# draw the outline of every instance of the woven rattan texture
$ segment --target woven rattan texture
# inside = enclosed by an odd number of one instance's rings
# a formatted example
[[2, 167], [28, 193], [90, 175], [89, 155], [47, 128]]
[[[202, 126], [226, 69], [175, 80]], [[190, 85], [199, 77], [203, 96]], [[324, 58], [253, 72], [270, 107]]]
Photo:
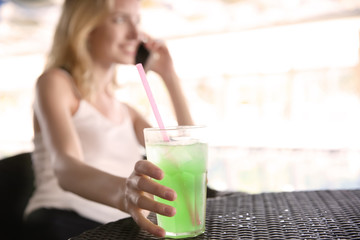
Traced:
[[[306, 239], [360, 239], [360, 190], [338, 190], [334, 191], [318, 191], [298, 192], [276, 193], [267, 193], [252, 195], [248, 195], [240, 193], [234, 193], [228, 196], [211, 198], [207, 200], [206, 232], [198, 237], [191, 239]], [[109, 240], [116, 239], [158, 239], [139, 229], [132, 219], [128, 218], [102, 226], [84, 233], [79, 236], [73, 238], [70, 240], [105, 239]], [[149, 218], [154, 222], [154, 214]]]

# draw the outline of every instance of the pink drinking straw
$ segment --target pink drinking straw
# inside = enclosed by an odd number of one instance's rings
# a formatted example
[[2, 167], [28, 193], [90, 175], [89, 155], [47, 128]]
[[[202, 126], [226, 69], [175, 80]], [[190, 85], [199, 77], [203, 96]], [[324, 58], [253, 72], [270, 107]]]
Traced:
[[[144, 69], [141, 63], [137, 63], [136, 66], [138, 71], [147, 95], [154, 114], [157, 122], [160, 129], [165, 129], [164, 125], [158, 110], [157, 105], [154, 98], [152, 94], [152, 92], [148, 83]], [[167, 135], [163, 130], [162, 133], [164, 140], [168, 142], [169, 140], [168, 136]]]

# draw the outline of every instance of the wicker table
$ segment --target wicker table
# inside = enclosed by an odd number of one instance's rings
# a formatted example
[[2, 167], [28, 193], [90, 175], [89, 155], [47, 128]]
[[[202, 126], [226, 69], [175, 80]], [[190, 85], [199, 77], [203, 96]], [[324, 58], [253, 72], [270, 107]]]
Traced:
[[[327, 191], [314, 191], [254, 194], [233, 193], [225, 196], [220, 196], [207, 199], [206, 229], [205, 233], [193, 239], [360, 239], [360, 190], [337, 190]], [[101, 226], [92, 230], [87, 231], [78, 236], [71, 238], [71, 240], [100, 239], [157, 239], [139, 228], [131, 218], [127, 218]], [[154, 221], [155, 217], [151, 214], [150, 219]]]

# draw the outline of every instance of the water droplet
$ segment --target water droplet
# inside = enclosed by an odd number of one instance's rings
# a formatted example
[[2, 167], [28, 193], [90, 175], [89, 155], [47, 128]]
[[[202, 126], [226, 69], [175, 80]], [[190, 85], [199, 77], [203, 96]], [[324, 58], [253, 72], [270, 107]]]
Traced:
[[250, 220], [250, 217], [246, 217], [246, 220]]
[[290, 210], [286, 209], [283, 211], [287, 212]]

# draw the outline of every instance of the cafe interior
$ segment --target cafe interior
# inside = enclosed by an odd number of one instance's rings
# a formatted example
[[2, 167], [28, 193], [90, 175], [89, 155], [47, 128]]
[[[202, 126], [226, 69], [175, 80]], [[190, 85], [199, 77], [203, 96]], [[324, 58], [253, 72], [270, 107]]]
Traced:
[[[165, 41], [171, 53], [195, 122], [209, 128], [208, 187], [220, 192], [237, 192], [252, 194], [331, 190], [351, 190], [360, 188], [360, 2], [355, 0], [141, 0], [141, 28], [149, 34]], [[42, 71], [63, 0], [1, 0], [0, 5], [0, 159], [33, 151], [32, 106], [36, 79]], [[118, 99], [130, 104], [145, 114], [150, 123], [157, 124], [134, 65], [120, 65], [118, 68], [120, 88], [115, 92]], [[169, 98], [157, 74], [149, 71], [148, 75], [160, 112], [169, 107]], [[173, 115], [163, 115], [164, 124], [170, 126], [177, 124]], [[360, 238], [360, 224], [358, 220], [355, 224]], [[209, 232], [207, 236], [212, 239], [217, 239]]]

